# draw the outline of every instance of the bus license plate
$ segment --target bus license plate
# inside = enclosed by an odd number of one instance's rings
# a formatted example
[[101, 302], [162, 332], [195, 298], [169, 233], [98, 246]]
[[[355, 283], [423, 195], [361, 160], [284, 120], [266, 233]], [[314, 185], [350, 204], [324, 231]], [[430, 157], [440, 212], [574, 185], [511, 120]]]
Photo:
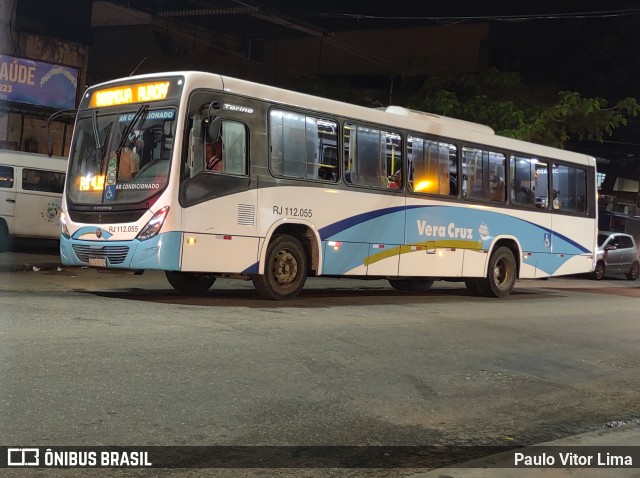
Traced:
[[89, 266], [100, 267], [105, 267], [107, 266], [106, 262], [106, 258], [89, 258]]

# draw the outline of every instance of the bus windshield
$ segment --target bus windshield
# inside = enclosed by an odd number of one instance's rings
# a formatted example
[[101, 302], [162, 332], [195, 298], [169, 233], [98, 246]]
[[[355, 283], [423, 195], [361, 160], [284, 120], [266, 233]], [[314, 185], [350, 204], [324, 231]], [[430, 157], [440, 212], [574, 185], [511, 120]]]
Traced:
[[147, 104], [128, 111], [104, 114], [93, 113], [78, 119], [70, 157], [71, 162], [67, 184], [67, 193], [70, 200], [78, 204], [97, 204], [130, 203], [143, 201], [163, 190], [168, 181], [171, 157], [174, 144], [176, 110], [173, 108], [149, 109]]

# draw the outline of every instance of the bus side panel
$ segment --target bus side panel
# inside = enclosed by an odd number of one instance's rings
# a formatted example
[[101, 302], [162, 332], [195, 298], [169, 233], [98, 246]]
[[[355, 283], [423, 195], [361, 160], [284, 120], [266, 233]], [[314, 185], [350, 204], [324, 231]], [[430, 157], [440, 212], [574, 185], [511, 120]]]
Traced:
[[[523, 252], [523, 259], [520, 270], [520, 278], [526, 279], [531, 278], [544, 278], [549, 277], [552, 273], [553, 269], [548, 266], [547, 262], [551, 251], [550, 240], [552, 235], [550, 231], [552, 230], [552, 216], [548, 213], [539, 214], [535, 213], [528, 213], [529, 216], [523, 215], [523, 218], [540, 225], [547, 231], [543, 235], [542, 240], [538, 237], [533, 246], [527, 241]], [[524, 264], [528, 264], [534, 267], [534, 274], [531, 276], [530, 269]]]
[[463, 277], [485, 277], [487, 270], [487, 266], [489, 255], [487, 250], [465, 250], [464, 252]]
[[251, 190], [220, 197], [183, 209], [181, 213], [183, 235], [181, 271], [225, 273], [241, 273], [255, 265], [258, 259], [259, 239], [256, 230], [256, 210], [257, 190]]
[[60, 195], [43, 192], [33, 191], [24, 192], [19, 190], [16, 195], [16, 214], [14, 218], [14, 235], [19, 236], [48, 238], [55, 239], [59, 238], [60, 232], [59, 214], [61, 207], [61, 199]]
[[255, 237], [248, 237], [218, 234], [193, 234], [185, 233], [183, 237], [181, 271], [186, 272], [201, 272], [214, 271], [218, 273], [239, 273], [246, 270], [257, 261], [257, 253], [259, 246], [259, 239]]
[[365, 263], [369, 248], [368, 244], [337, 241], [323, 241], [324, 250], [323, 255], [324, 260], [322, 270], [323, 275], [338, 275], [363, 276], [367, 274], [367, 267]]
[[592, 243], [586, 244], [579, 244], [568, 238], [585, 238], [590, 239], [595, 236], [593, 228], [594, 224], [593, 220], [588, 218], [556, 214], [552, 216], [553, 234], [551, 240], [551, 253], [547, 259], [558, 265], [554, 275], [560, 275], [584, 273], [588, 273], [593, 270], [594, 252]]
[[402, 247], [398, 244], [389, 244], [375, 243], [369, 245], [369, 253], [366, 261], [367, 267], [367, 275], [372, 276], [390, 276], [394, 277], [398, 275], [399, 269], [400, 251]]

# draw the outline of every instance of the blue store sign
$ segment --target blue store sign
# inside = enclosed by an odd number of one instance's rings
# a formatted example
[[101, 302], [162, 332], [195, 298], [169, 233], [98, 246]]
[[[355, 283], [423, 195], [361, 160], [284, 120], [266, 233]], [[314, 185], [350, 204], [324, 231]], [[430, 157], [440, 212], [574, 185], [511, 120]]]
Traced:
[[74, 68], [5, 55], [0, 55], [0, 100], [4, 101], [17, 102], [59, 109], [74, 109], [75, 105], [77, 86], [78, 70]]

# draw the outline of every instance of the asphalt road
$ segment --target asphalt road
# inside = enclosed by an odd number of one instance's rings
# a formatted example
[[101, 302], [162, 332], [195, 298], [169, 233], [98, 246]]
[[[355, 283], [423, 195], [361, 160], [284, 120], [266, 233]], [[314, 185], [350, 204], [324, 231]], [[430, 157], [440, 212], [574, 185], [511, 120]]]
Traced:
[[[563, 279], [519, 283], [514, 295], [501, 300], [471, 297], [460, 284], [440, 283], [427, 294], [397, 293], [383, 281], [311, 279], [301, 297], [288, 303], [259, 300], [250, 283], [219, 280], [205, 296], [182, 296], [171, 290], [159, 272], [140, 276], [101, 274], [94, 270], [68, 269], [0, 274], [0, 443], [44, 446], [115, 445], [489, 445], [509, 446], [533, 444], [625, 423], [637, 423], [640, 413], [638, 365], [640, 361], [638, 311], [640, 282]], [[325, 471], [281, 470], [281, 476], [405, 476], [419, 470]], [[275, 471], [155, 470], [149, 476], [273, 476]]]

